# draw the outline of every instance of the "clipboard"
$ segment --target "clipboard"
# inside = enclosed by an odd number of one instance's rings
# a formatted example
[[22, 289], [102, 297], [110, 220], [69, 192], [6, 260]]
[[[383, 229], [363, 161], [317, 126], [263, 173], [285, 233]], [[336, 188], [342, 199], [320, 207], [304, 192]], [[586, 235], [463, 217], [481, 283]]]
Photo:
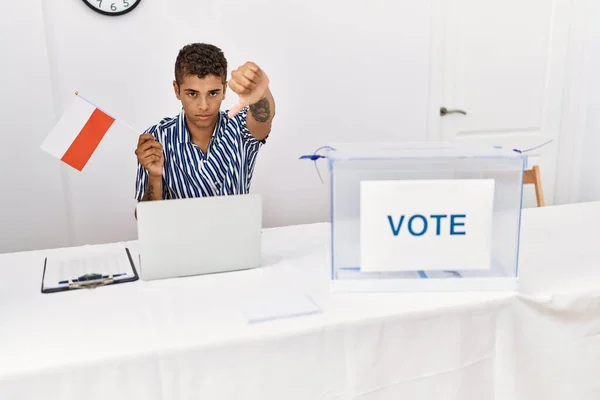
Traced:
[[[103, 286], [137, 281], [139, 277], [128, 248], [122, 248], [117, 251], [113, 251], [106, 253], [93, 254], [96, 259], [104, 257], [119, 257], [121, 262], [127, 266], [124, 270], [130, 269], [128, 271], [120, 273], [103, 273], [99, 270], [94, 272], [90, 272], [76, 276], [72, 276], [61, 281], [55, 282], [49, 282], [45, 285], [48, 273], [49, 261], [48, 257], [45, 257], [44, 266], [41, 283], [41, 292], [45, 294], [61, 292], [80, 289], [92, 289]], [[86, 261], [90, 259], [85, 254], [74, 260]], [[58, 257], [52, 261], [61, 263]], [[72, 258], [65, 261], [73, 262]], [[122, 250], [125, 254], [120, 253]]]

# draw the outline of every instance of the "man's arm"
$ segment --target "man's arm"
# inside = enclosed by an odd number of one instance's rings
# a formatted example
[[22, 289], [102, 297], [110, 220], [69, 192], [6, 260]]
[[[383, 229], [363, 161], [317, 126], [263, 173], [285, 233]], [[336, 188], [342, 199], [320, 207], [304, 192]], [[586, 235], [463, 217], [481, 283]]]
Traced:
[[148, 184], [145, 190], [141, 201], [162, 200], [162, 176], [156, 178], [154, 177], [149, 177]]
[[262, 141], [266, 139], [271, 130], [271, 124], [275, 114], [275, 102], [269, 87], [269, 78], [262, 69], [252, 62], [247, 62], [232, 72], [229, 86], [232, 90], [239, 95], [239, 103], [229, 111], [229, 118], [233, 118], [240, 110], [249, 105], [249, 111], [246, 117], [246, 123], [248, 130], [255, 139]]
[[[142, 198], [138, 202], [144, 201], [161, 200], [162, 198], [162, 177], [155, 178], [151, 176], [148, 180], [148, 184], [145, 189]], [[137, 207], [134, 211], [134, 215], [137, 220]]]
[[[162, 200], [163, 196], [162, 191], [162, 173], [164, 165], [164, 155], [162, 151], [162, 146], [151, 133], [145, 133], [140, 136], [135, 153], [138, 160], [136, 179], [136, 198], [138, 202], [143, 201]], [[134, 213], [137, 219], [137, 208]]]
[[249, 111], [247, 115], [246, 121], [249, 132], [254, 136], [254, 138], [260, 141], [265, 140], [271, 131], [272, 121], [275, 114], [275, 103], [274, 98], [269, 88], [267, 88], [262, 99], [249, 106]]

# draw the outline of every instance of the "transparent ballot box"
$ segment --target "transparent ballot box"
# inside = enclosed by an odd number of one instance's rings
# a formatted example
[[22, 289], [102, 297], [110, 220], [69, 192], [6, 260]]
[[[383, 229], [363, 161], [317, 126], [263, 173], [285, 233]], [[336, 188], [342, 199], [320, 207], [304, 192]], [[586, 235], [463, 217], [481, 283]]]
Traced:
[[331, 275], [333, 290], [358, 291], [514, 290], [517, 282], [523, 171], [526, 164], [526, 156], [517, 151], [487, 146], [479, 147], [447, 143], [420, 143], [371, 144], [363, 143], [328, 145], [326, 157], [329, 167], [331, 191]]

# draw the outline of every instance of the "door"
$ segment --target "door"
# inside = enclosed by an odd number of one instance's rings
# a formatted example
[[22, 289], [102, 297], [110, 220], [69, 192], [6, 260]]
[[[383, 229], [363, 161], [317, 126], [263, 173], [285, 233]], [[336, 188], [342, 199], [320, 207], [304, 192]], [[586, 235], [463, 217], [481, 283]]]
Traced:
[[[557, 159], [557, 152], [565, 79], [565, 61], [568, 38], [569, 0], [514, 0], [492, 1], [470, 0], [438, 0], [434, 9], [435, 31], [432, 57], [431, 114], [429, 136], [433, 140], [455, 141], [494, 145], [523, 150], [554, 140], [549, 144], [528, 153], [528, 168], [535, 164], [540, 166], [546, 204], [553, 204]], [[523, 207], [536, 206], [533, 185], [527, 185], [524, 189]]]

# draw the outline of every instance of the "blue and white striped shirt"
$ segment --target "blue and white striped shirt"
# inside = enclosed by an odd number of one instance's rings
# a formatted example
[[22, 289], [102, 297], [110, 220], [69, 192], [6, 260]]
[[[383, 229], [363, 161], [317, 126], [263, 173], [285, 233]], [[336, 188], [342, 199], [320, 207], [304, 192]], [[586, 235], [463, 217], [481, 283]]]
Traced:
[[[145, 132], [150, 133], [162, 144], [164, 157], [163, 182], [163, 199], [175, 199], [224, 195], [245, 194], [249, 192], [251, 180], [258, 152], [264, 142], [254, 138], [247, 128], [246, 121], [248, 106], [230, 119], [225, 111], [220, 111], [216, 127], [205, 154], [200, 148], [193, 143], [185, 123], [185, 116], [183, 108], [178, 116], [165, 118]], [[138, 161], [136, 184], [136, 197], [139, 202], [142, 198], [148, 183], [148, 172]]]

